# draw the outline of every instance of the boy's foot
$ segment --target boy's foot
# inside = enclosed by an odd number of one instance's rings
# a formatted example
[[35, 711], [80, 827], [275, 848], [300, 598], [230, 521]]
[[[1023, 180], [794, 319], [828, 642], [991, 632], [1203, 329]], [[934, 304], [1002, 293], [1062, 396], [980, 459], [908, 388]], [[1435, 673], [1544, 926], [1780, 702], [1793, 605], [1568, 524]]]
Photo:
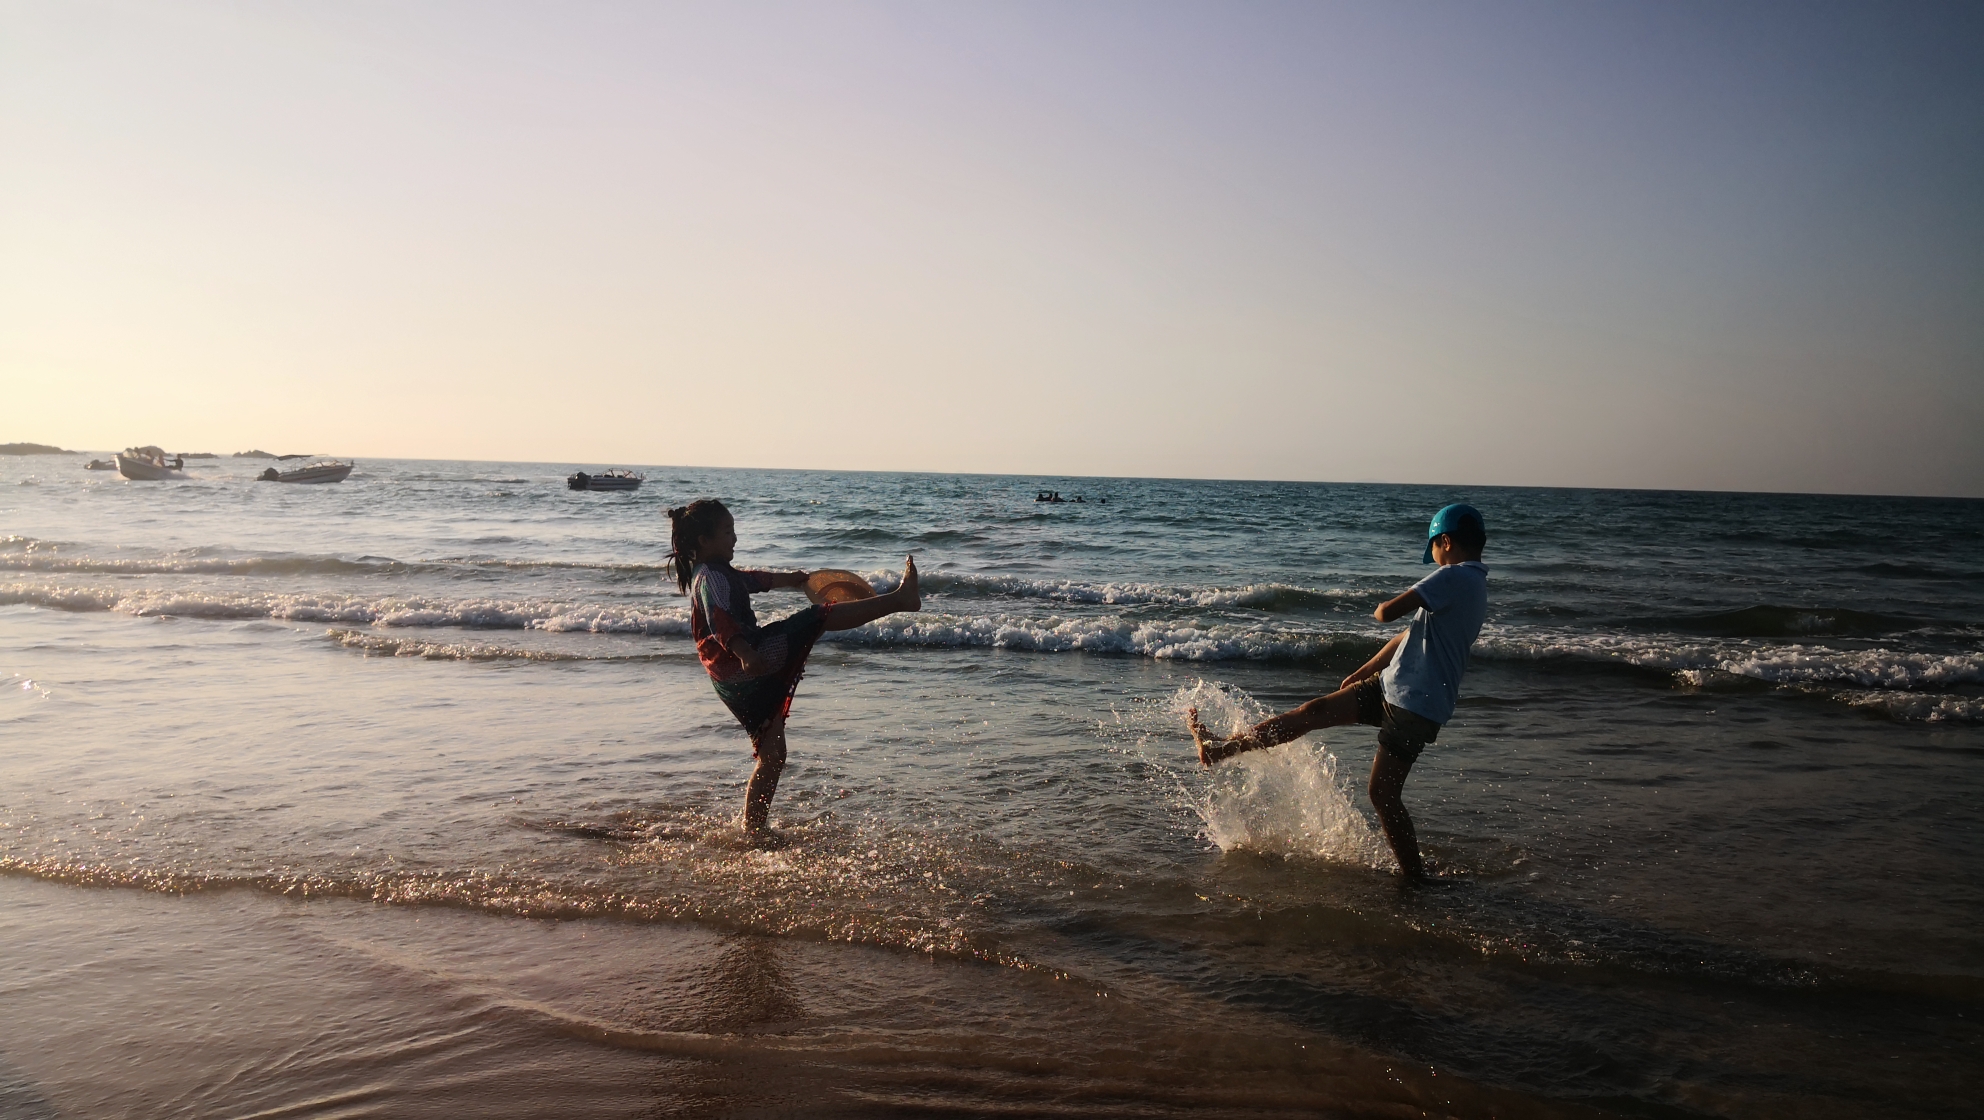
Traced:
[[785, 834], [767, 826], [756, 829], [747, 829], [744, 834], [744, 846], [751, 850], [771, 851], [782, 850], [789, 846], [790, 840]]
[[1196, 706], [1187, 709], [1187, 721], [1196, 745], [1199, 760], [1204, 768], [1230, 757], [1239, 751], [1230, 741], [1220, 739], [1209, 732], [1200, 720]]
[[910, 612], [920, 611], [921, 604], [919, 578], [913, 555], [907, 557], [901, 582], [896, 590], [896, 594], [902, 597], [905, 605], [899, 607], [898, 610]]

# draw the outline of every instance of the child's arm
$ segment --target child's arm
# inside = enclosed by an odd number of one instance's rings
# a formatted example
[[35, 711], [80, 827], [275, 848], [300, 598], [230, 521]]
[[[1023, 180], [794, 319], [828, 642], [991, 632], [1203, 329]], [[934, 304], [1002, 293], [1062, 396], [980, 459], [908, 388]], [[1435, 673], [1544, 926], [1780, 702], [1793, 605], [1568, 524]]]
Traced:
[[1373, 616], [1377, 621], [1388, 623], [1413, 613], [1426, 606], [1425, 601], [1416, 589], [1410, 589], [1398, 596], [1378, 606], [1373, 612]]
[[1398, 647], [1409, 631], [1402, 631], [1390, 639], [1370, 660], [1342, 681], [1340, 688], [1349, 688], [1380, 673], [1391, 663]]
[[764, 662], [755, 649], [739, 635], [718, 639], [721, 643], [739, 662], [745, 672], [754, 676], [761, 675], [766, 671]]
[[803, 571], [789, 572], [777, 572], [758, 570], [740, 570], [740, 574], [747, 576], [758, 585], [753, 589], [761, 591], [785, 587], [803, 587], [811, 574]]

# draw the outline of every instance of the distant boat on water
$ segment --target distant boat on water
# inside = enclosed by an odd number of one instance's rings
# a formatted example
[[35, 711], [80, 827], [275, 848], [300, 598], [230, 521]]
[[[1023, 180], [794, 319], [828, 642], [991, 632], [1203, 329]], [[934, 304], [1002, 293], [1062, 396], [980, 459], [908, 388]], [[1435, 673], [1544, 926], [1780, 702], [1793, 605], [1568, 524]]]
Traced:
[[98, 460], [94, 459], [85, 464], [84, 469], [97, 471], [108, 470], [117, 470], [117, 463], [113, 460]]
[[567, 478], [568, 489], [578, 491], [623, 491], [637, 489], [644, 481], [644, 476], [627, 470], [613, 469], [594, 474], [577, 472]]
[[355, 463], [335, 460], [325, 460], [288, 471], [278, 471], [275, 467], [266, 468], [258, 477], [258, 481], [269, 481], [305, 484], [320, 484], [341, 482], [354, 470]]
[[149, 446], [129, 448], [115, 456], [117, 470], [126, 479], [140, 481], [155, 481], [181, 478], [184, 464], [183, 458], [176, 458], [169, 463], [162, 448]]

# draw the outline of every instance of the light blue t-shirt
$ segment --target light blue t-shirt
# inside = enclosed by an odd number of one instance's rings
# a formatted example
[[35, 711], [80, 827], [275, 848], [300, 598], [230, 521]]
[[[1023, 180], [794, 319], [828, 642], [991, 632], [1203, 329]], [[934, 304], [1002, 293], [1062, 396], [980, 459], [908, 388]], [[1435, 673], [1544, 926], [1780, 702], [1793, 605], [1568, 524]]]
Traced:
[[1442, 725], [1452, 718], [1470, 650], [1483, 623], [1487, 607], [1486, 580], [1488, 569], [1476, 560], [1441, 567], [1414, 586], [1425, 605], [1415, 613], [1406, 636], [1381, 678], [1386, 701]]

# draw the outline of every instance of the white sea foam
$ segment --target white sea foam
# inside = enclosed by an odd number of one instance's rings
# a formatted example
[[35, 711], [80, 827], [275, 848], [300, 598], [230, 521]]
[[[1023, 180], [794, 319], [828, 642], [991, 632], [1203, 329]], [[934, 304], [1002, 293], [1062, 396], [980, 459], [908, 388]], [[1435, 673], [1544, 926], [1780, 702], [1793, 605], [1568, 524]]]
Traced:
[[[931, 572], [921, 576], [925, 592], [958, 596], [1029, 598], [1093, 605], [1156, 605], [1269, 608], [1365, 595], [1348, 589], [1321, 589], [1274, 583], [1257, 583], [1234, 588], [1195, 588], [1131, 581], [1096, 583], [1068, 580], [1053, 580], [1008, 576]], [[865, 573], [879, 591], [893, 586], [898, 576], [889, 572]]]
[[680, 608], [603, 607], [552, 601], [402, 597], [369, 598], [364, 596], [152, 590], [122, 591], [100, 588], [46, 587], [17, 584], [0, 588], [0, 605], [28, 604], [75, 611], [114, 611], [139, 616], [226, 619], [265, 618], [288, 621], [401, 628], [531, 629], [680, 636], [689, 633], [688, 612]]
[[[1247, 752], [1213, 768], [1202, 799], [1196, 803], [1208, 838], [1223, 851], [1245, 850], [1268, 854], [1314, 858], [1388, 869], [1396, 865], [1382, 838], [1353, 803], [1351, 792], [1339, 778], [1337, 760], [1318, 739], [1308, 738], [1267, 750]], [[1180, 721], [1194, 707], [1208, 728], [1221, 735], [1234, 735], [1270, 713], [1243, 690], [1199, 681], [1175, 693], [1169, 708]]]
[[1984, 697], [1885, 690], [1837, 692], [1832, 697], [1851, 706], [1873, 709], [1893, 718], [1925, 722], [1950, 722], [1973, 723], [1984, 722]]
[[1477, 658], [1513, 660], [1565, 660], [1618, 664], [1676, 672], [1692, 683], [1704, 683], [1707, 672], [1720, 672], [1774, 684], [1848, 684], [1866, 688], [1941, 688], [1984, 680], [1984, 652], [1940, 654], [1882, 648], [1840, 649], [1819, 645], [1780, 645], [1755, 640], [1703, 641], [1664, 637], [1556, 631], [1518, 631], [1501, 629], [1485, 631], [1474, 649]]
[[[388, 629], [476, 629], [684, 636], [689, 633], [688, 613], [673, 595], [650, 602], [600, 604], [565, 600], [352, 595], [18, 584], [0, 585], [0, 605], [26, 604], [70, 611], [115, 611], [138, 616], [273, 620]], [[1626, 665], [1668, 671], [1689, 688], [1741, 687], [1746, 680], [1766, 687], [1870, 689], [1885, 693], [1938, 692], [1984, 682], [1984, 652], [1937, 653], [1884, 648], [1841, 649], [1817, 644], [1782, 645], [1755, 639], [1721, 640], [1490, 627], [1475, 648], [1476, 658]], [[1076, 652], [1198, 662], [1312, 660], [1326, 656], [1365, 657], [1378, 643], [1378, 632], [1300, 626], [1234, 626], [1204, 620], [927, 611], [913, 615], [895, 615], [856, 629], [827, 635], [825, 640], [859, 645], [1005, 649], [1046, 653]], [[1874, 707], [1904, 719], [1969, 720], [1970, 700], [1870, 700], [1841, 694], [1842, 701]]]
[[1007, 616], [965, 616], [926, 612], [914, 615], [896, 615], [856, 629], [827, 635], [827, 639], [858, 644], [1010, 649], [1043, 652], [1083, 652], [1198, 661], [1311, 659], [1340, 645], [1375, 648], [1376, 643], [1364, 635], [1215, 626], [1203, 627], [1117, 619]]

